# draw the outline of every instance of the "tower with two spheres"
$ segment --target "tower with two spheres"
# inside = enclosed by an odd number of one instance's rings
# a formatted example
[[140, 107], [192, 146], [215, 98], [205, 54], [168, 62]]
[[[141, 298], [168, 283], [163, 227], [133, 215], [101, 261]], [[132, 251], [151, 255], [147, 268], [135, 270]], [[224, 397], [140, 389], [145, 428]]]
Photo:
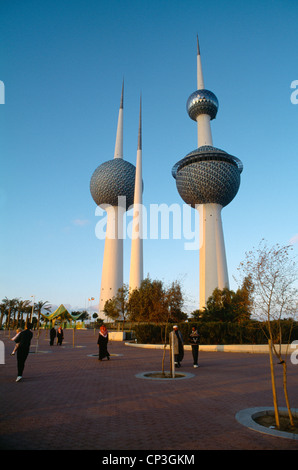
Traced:
[[218, 109], [218, 101], [214, 93], [206, 89], [204, 84], [199, 43], [197, 38], [197, 90], [190, 95], [187, 101], [187, 111], [190, 118], [197, 122], [198, 140], [198, 147], [175, 164], [172, 170], [172, 174], [176, 181], [177, 190], [184, 201], [199, 212], [199, 223], [200, 237], [199, 260], [200, 285], [199, 298], [199, 308], [202, 309], [215, 288], [222, 289], [229, 286], [228, 272], [221, 215], [222, 208], [229, 204], [237, 194], [240, 184], [240, 175], [243, 169], [242, 162], [237, 158], [220, 149], [213, 146], [210, 120], [215, 119]]

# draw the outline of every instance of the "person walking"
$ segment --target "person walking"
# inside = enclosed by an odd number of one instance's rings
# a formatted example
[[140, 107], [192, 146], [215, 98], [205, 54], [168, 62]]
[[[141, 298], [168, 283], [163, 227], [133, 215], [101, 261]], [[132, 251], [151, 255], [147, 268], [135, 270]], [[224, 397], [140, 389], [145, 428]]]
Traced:
[[53, 346], [55, 337], [56, 337], [56, 330], [54, 326], [53, 326], [50, 331], [50, 346]]
[[174, 326], [173, 326], [174, 346], [174, 357], [175, 365], [178, 369], [179, 368], [181, 367], [181, 363], [183, 359], [184, 355], [184, 351], [183, 338], [181, 333], [179, 330], [177, 325], [176, 325]]
[[99, 348], [99, 355], [98, 360], [102, 361], [106, 356], [109, 361], [110, 359], [110, 355], [107, 349], [108, 341], [108, 331], [107, 329], [103, 324], [100, 328], [98, 339], [97, 343]]
[[60, 345], [61, 347], [62, 343], [63, 339], [64, 339], [63, 330], [61, 326], [59, 326], [57, 333], [57, 345]]
[[192, 331], [189, 336], [189, 341], [191, 345], [192, 349], [193, 363], [193, 367], [196, 368], [198, 367], [198, 363], [199, 345], [199, 335], [197, 329], [193, 325], [192, 330]]
[[24, 331], [20, 332], [20, 334], [16, 337], [15, 341], [18, 345], [17, 352], [17, 365], [18, 375], [16, 381], [17, 382], [18, 382], [22, 379], [25, 362], [29, 353], [30, 346], [33, 335], [32, 330], [31, 332], [32, 327], [32, 323], [27, 323], [26, 328]]

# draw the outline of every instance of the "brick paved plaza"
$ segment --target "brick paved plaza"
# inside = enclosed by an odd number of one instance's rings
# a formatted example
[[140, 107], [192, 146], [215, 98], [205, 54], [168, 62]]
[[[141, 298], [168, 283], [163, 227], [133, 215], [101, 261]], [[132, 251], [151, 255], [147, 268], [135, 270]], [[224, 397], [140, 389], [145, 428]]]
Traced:
[[[63, 346], [49, 346], [49, 339], [43, 331], [39, 340], [37, 353], [35, 336], [25, 367], [23, 380], [16, 383], [17, 370], [15, 357], [10, 356], [14, 343], [1, 330], [0, 338], [5, 344], [5, 365], [0, 365], [1, 399], [0, 449], [12, 450], [156, 450], [293, 450], [298, 450], [298, 441], [273, 436], [253, 430], [239, 423], [235, 418], [236, 413], [247, 408], [273, 406], [268, 355], [264, 354], [200, 352], [198, 370], [192, 367], [191, 352], [186, 349], [181, 371], [194, 375], [190, 378], [163, 380], [151, 380], [137, 377], [141, 372], [161, 371], [162, 350], [129, 347], [121, 342], [109, 342], [110, 360], [101, 362], [93, 355], [97, 353], [97, 335], [91, 330], [76, 330], [74, 345], [72, 331], [66, 330]], [[289, 397], [292, 408], [298, 408], [298, 365], [289, 364]], [[278, 366], [277, 373], [279, 407], [285, 405], [281, 388], [282, 367]]]

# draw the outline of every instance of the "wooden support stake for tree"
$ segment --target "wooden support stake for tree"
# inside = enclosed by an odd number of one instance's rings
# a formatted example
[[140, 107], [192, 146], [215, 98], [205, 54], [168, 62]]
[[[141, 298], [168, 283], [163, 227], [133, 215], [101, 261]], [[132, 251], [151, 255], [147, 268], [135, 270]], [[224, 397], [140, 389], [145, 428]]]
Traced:
[[283, 369], [283, 384], [284, 392], [286, 403], [287, 408], [290, 422], [291, 426], [294, 427], [293, 415], [292, 414], [289, 401], [287, 390], [287, 366], [285, 361], [282, 361]]

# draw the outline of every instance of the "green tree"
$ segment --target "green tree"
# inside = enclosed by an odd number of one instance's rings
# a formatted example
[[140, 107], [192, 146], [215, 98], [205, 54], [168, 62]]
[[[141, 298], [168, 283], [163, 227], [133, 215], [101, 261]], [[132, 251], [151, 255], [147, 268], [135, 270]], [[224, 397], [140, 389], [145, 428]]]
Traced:
[[153, 281], [148, 277], [141, 282], [140, 287], [130, 292], [129, 299], [129, 319], [132, 321], [142, 321], [153, 322], [165, 312], [164, 303], [164, 299], [163, 286], [161, 281]]
[[178, 281], [175, 281], [166, 289], [165, 294], [166, 298], [167, 306], [169, 310], [169, 321], [174, 322], [178, 322], [185, 321], [188, 315], [181, 311], [184, 303], [184, 299], [181, 286]]
[[152, 280], [147, 276], [142, 282], [139, 288], [132, 291], [129, 296], [129, 307], [128, 305], [129, 319], [133, 321], [154, 322], [158, 323], [163, 322], [178, 322], [186, 319], [187, 315], [182, 312], [182, 308], [184, 301], [181, 286], [179, 282], [175, 281], [168, 287], [164, 286], [163, 282], [159, 280]]
[[18, 298], [8, 299], [6, 296], [2, 301], [5, 307], [5, 311], [7, 316], [6, 321], [6, 329], [10, 328], [11, 319], [11, 315], [13, 312], [14, 316], [16, 311], [16, 306], [19, 299]]
[[16, 304], [16, 309], [18, 313], [17, 315], [17, 319], [16, 326], [18, 327], [22, 325], [23, 321], [23, 317], [24, 313], [27, 313], [28, 309], [29, 306], [30, 308], [30, 301], [28, 300], [24, 300], [18, 299], [17, 303]]
[[2, 328], [3, 320], [4, 316], [7, 314], [6, 305], [2, 300], [2, 303], [0, 305], [1, 316], [0, 317], [0, 328]]
[[233, 300], [234, 317], [238, 324], [241, 324], [250, 320], [253, 308], [253, 296], [254, 286], [251, 278], [249, 275], [244, 277], [242, 285], [236, 292], [234, 295]]
[[249, 276], [244, 278], [244, 279], [241, 287], [235, 292], [227, 288], [221, 289], [216, 288], [211, 296], [207, 299], [206, 307], [202, 310], [196, 310], [192, 313], [192, 317], [196, 320], [199, 320], [211, 322], [217, 321], [224, 322], [237, 322], [240, 324], [250, 319], [252, 308], [252, 302], [253, 284]]
[[203, 316], [203, 319], [209, 321], [233, 321], [234, 319], [233, 305], [232, 300], [234, 296], [234, 292], [226, 288], [221, 290], [217, 288], [213, 291], [213, 294], [208, 298]]
[[122, 329], [124, 329], [125, 322], [127, 318], [129, 310], [129, 290], [128, 286], [124, 284], [120, 289], [119, 287], [117, 294], [111, 299], [106, 302], [104, 308], [104, 313], [109, 317], [114, 320], [121, 320], [123, 321], [122, 325]]

